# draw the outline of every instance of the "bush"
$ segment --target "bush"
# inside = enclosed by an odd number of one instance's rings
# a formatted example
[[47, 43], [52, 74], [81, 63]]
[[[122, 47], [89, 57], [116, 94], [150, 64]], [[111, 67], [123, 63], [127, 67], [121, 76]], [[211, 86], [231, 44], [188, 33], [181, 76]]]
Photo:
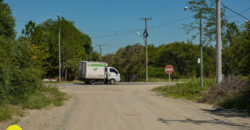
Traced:
[[25, 41], [11, 42], [5, 39], [0, 37], [0, 92], [0, 104], [4, 102], [17, 103], [21, 103], [27, 100], [28, 96], [38, 91], [42, 84], [41, 80], [40, 80], [42, 72], [42, 67], [38, 64], [38, 59], [34, 59], [31, 57], [35, 55], [33, 47], [29, 41]]
[[243, 79], [239, 77], [235, 77], [231, 80], [222, 82], [221, 84], [214, 84], [208, 91], [204, 92], [203, 97], [201, 100], [201, 102], [205, 102], [212, 103], [218, 102], [219, 103], [226, 98], [230, 98], [243, 93], [247, 93], [249, 90], [248, 83], [249, 85], [248, 81]]
[[216, 84], [211, 87], [210, 89], [205, 92], [204, 91], [203, 98], [199, 101], [201, 102], [205, 102], [215, 104], [221, 106], [225, 108], [234, 108], [247, 110], [250, 114], [250, 86], [249, 81], [246, 80], [240, 77], [234, 77], [233, 79], [229, 81], [225, 81], [220, 84]]

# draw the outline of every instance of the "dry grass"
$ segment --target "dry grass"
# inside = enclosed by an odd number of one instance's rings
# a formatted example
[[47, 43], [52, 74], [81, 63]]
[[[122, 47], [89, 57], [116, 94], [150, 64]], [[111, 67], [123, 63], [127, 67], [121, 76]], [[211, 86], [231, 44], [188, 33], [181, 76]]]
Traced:
[[220, 84], [215, 84], [209, 89], [203, 93], [203, 96], [200, 102], [204, 102], [214, 104], [221, 106], [225, 108], [234, 108], [243, 110], [247, 110], [250, 114], [250, 86], [249, 81], [244, 79], [240, 77], [234, 77], [233, 79], [229, 81], [225, 81]]

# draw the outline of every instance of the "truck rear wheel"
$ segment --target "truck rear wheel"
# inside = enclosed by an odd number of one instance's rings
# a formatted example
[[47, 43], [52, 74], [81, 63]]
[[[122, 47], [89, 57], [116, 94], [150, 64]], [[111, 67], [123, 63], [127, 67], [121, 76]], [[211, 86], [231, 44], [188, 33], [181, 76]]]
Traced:
[[116, 83], [115, 79], [111, 79], [110, 82], [110, 84], [115, 85]]
[[90, 81], [91, 85], [95, 85], [95, 80], [92, 80]]

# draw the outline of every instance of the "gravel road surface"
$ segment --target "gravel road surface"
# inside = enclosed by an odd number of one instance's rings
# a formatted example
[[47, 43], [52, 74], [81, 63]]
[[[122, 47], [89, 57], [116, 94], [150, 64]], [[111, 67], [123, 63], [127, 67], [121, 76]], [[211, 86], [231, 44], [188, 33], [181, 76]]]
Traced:
[[250, 119], [248, 116], [227, 110], [219, 109], [206, 104], [195, 103], [181, 99], [175, 99], [164, 97], [151, 91], [155, 87], [170, 84], [162, 82], [163, 83], [120, 83], [117, 85], [88, 85], [68, 83], [64, 84], [58, 84], [58, 87], [64, 92], [65, 92], [72, 97], [61, 107], [51, 107], [40, 110], [29, 110], [27, 116], [21, 118], [18, 124], [25, 130], [197, 130], [221, 130], [250, 129]]

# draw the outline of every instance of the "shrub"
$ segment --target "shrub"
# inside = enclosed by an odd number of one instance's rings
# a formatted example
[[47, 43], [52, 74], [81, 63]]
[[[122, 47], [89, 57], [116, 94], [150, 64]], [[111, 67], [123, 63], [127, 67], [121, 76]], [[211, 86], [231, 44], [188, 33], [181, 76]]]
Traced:
[[234, 108], [246, 110], [250, 113], [250, 86], [249, 81], [246, 80], [240, 77], [235, 77], [231, 80], [222, 82], [221, 84], [217, 84], [213, 85], [210, 89], [203, 93], [203, 98], [199, 101], [201, 102], [205, 102], [215, 104], [221, 106], [225, 108]]
[[235, 96], [239, 94], [246, 93], [249, 91], [248, 82], [248, 81], [243, 79], [239, 77], [235, 77], [231, 80], [222, 82], [221, 84], [214, 84], [210, 89], [203, 93], [203, 99], [202, 97], [201, 102], [206, 102], [210, 103], [221, 102], [220, 100], [224, 100], [224, 98], [230, 98]]

